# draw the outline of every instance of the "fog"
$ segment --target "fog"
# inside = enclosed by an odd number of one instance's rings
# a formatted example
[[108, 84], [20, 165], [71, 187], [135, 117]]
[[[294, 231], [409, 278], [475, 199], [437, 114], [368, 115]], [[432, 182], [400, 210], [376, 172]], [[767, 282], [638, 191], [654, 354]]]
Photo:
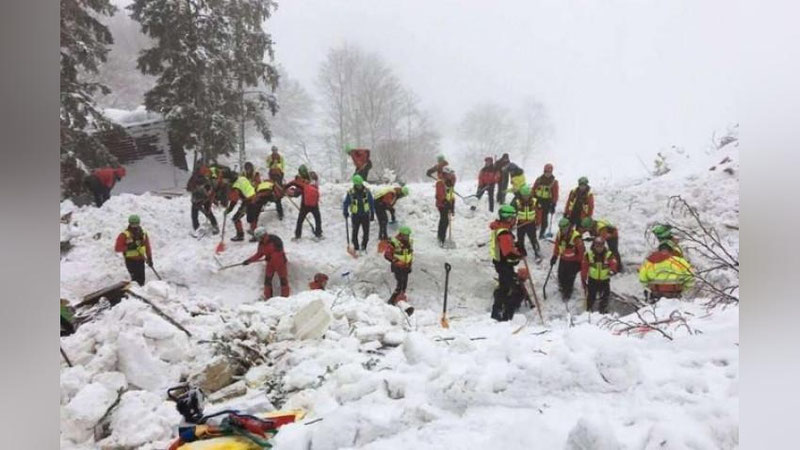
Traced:
[[347, 41], [384, 57], [408, 87], [417, 93], [426, 107], [433, 111], [444, 138], [442, 143], [445, 154], [456, 155], [460, 145], [453, 139], [455, 125], [472, 104], [490, 100], [516, 110], [528, 95], [536, 98], [546, 106], [555, 132], [551, 139], [532, 160], [537, 170], [544, 158], [572, 168], [643, 171], [637, 155], [649, 166], [656, 151], [676, 144], [690, 151], [703, 151], [713, 132], [739, 120], [734, 95], [738, 82], [734, 68], [738, 56], [737, 11], [731, 2], [675, 0], [607, 1], [554, 0], [550, 1], [396, 0], [299, 0], [282, 2], [267, 26], [276, 43], [276, 60], [312, 91], [319, 66], [329, 48]]

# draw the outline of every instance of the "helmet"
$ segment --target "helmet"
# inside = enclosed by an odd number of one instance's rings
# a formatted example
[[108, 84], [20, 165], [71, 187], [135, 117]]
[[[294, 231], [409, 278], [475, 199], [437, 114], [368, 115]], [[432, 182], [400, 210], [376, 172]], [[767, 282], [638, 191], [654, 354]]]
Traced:
[[531, 188], [527, 184], [520, 187], [519, 192], [522, 196], [529, 196], [531, 193]]
[[672, 234], [671, 230], [671, 226], [667, 224], [659, 224], [653, 227], [652, 231], [656, 238], [660, 240], [667, 239], [671, 238]]
[[516, 209], [512, 206], [507, 204], [503, 204], [499, 209], [499, 217], [502, 219], [510, 218], [515, 216], [516, 214]]
[[401, 192], [403, 196], [408, 196], [409, 194], [409, 188], [406, 186], [402, 186], [401, 188]]
[[544, 172], [547, 173], [551, 173], [553, 170], [553, 165], [549, 163], [546, 163], [544, 167]]
[[354, 148], [352, 146], [348, 145], [345, 148], [345, 153], [349, 155], [352, 151]]
[[584, 176], [583, 176], [578, 179], [578, 184], [581, 185], [588, 185], [589, 183], [588, 178]]
[[133, 214], [129, 216], [128, 221], [129, 224], [138, 225], [140, 224], [140, 218], [138, 215], [134, 214]]
[[254, 237], [258, 239], [259, 239], [268, 233], [265, 227], [259, 227], [254, 230]]
[[520, 280], [524, 281], [528, 279], [529, 277], [529, 272], [526, 268], [522, 267], [517, 272], [517, 276], [518, 276]]
[[401, 235], [410, 236], [412, 232], [411, 228], [407, 226], [402, 226], [399, 228], [399, 232]]
[[562, 217], [559, 221], [558, 223], [558, 227], [561, 229], [566, 228], [570, 225], [570, 221], [566, 217]]
[[439, 154], [438, 156], [437, 154], [437, 161], [439, 161], [440, 162], [445, 160], [445, 156], [443, 154]]
[[271, 148], [271, 151], [276, 152], [274, 151], [278, 151], [278, 147], [273, 145]]
[[595, 237], [592, 243], [592, 246], [605, 246], [606, 242], [604, 238], [600, 236], [596, 236], [598, 237]]
[[492, 163], [493, 162], [493, 158], [491, 157], [485, 157], [485, 162], [490, 163]]
[[312, 280], [316, 283], [325, 283], [328, 281], [328, 277], [326, 274], [317, 272], [314, 276]]
[[581, 227], [585, 229], [591, 228], [594, 223], [593, 219], [589, 217], [585, 217], [587, 218], [582, 219], [581, 223]]
[[304, 164], [303, 164], [299, 166], [298, 171], [300, 174], [304, 174], [308, 172], [307, 166]]
[[252, 163], [248, 161], [249, 162], [245, 162], [244, 166], [245, 170], [253, 170], [254, 168], [253, 164]]
[[352, 183], [355, 185], [362, 185], [364, 182], [363, 177], [360, 175], [357, 174], [352, 177]]

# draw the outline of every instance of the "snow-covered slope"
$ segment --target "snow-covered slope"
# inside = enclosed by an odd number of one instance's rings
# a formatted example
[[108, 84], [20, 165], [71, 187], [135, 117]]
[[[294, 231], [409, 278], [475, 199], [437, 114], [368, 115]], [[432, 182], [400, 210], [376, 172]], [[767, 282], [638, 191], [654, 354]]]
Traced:
[[[521, 313], [512, 323], [496, 323], [489, 318], [494, 272], [487, 252], [489, 214], [484, 201], [474, 214], [459, 201], [453, 229], [456, 250], [439, 249], [435, 236], [438, 214], [433, 206], [433, 184], [412, 184], [410, 198], [399, 201], [397, 220], [413, 228], [416, 257], [407, 295], [417, 311], [408, 322], [399, 310], [384, 303], [395, 285], [387, 263], [375, 250], [378, 222], [373, 223], [369, 254], [354, 261], [347, 253], [341, 200], [348, 186], [328, 184], [322, 188], [323, 242], [312, 241], [306, 224], [302, 241], [291, 242], [296, 211], [285, 201], [286, 219], [280, 223], [271, 207], [261, 215], [261, 223], [285, 240], [293, 296], [258, 302], [263, 281], [263, 263], [218, 272], [213, 256], [218, 237], [190, 237], [189, 198], [116, 195], [100, 209], [62, 203], [62, 214], [74, 210], [70, 225], [62, 225], [62, 239], [69, 236], [74, 247], [61, 261], [61, 296], [75, 303], [88, 293], [128, 277], [120, 257], [113, 252], [113, 242], [131, 213], [139, 214], [153, 244], [156, 268], [166, 281], [151, 281], [140, 291], [193, 333], [189, 338], [136, 299], [127, 299], [61, 342], [76, 367], [62, 367], [62, 447], [121, 446], [164, 449], [180, 420], [163, 389], [202, 370], [224, 343], [237, 348], [250, 347], [260, 354], [247, 374], [248, 395], [207, 407], [208, 413], [224, 406], [251, 410], [302, 407], [321, 422], [286, 426], [276, 438], [277, 448], [594, 448], [738, 448], [738, 306], [705, 310], [702, 300], [660, 302], [654, 313], [662, 318], [678, 310], [688, 325], [668, 328], [672, 341], [653, 331], [640, 336], [618, 335], [601, 324], [598, 313], [589, 317], [576, 297], [570, 305], [577, 325], [568, 327], [553, 279], [548, 285], [549, 298], [543, 305], [546, 328], [534, 316], [520, 333], [512, 334], [526, 319]], [[644, 233], [648, 225], [668, 217], [667, 199], [681, 194], [723, 233], [723, 238], [738, 251], [738, 233], [722, 225], [738, 225], [738, 149], [726, 148], [704, 160], [676, 161], [672, 171], [662, 177], [595, 186], [596, 217], [610, 220], [621, 228], [620, 252], [629, 269], [611, 282], [616, 293], [640, 294], [635, 269], [652, 246]], [[293, 315], [305, 304], [322, 299], [334, 318], [323, 339], [299, 341], [292, 339]], [[240, 262], [255, 251], [255, 244], [227, 242], [227, 250], [219, 256], [222, 263]], [[445, 261], [452, 265], [448, 313], [450, 330], [439, 327]], [[92, 429], [121, 392], [125, 391], [109, 415], [110, 435], [97, 444]], [[317, 270], [330, 274], [329, 292], [302, 292]], [[538, 291], [550, 266], [530, 266]], [[456, 186], [463, 195], [474, 192], [474, 182], [465, 181]], [[573, 182], [562, 179], [564, 196]], [[549, 257], [551, 244], [543, 244], [544, 254]], [[730, 160], [708, 171], [726, 157]]]

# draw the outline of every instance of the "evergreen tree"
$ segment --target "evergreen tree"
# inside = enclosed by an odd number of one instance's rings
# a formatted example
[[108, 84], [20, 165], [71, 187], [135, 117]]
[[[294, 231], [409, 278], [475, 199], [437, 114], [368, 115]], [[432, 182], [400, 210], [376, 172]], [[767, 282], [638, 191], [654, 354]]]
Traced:
[[97, 16], [112, 16], [117, 9], [107, 0], [61, 0], [60, 31], [60, 120], [62, 187], [62, 196], [71, 196], [79, 193], [81, 173], [75, 158], [80, 159], [91, 167], [113, 164], [117, 161], [93, 134], [88, 134], [87, 129], [91, 126], [99, 130], [113, 129], [114, 125], [105, 118], [95, 106], [93, 98], [96, 92], [109, 93], [108, 88], [102, 84], [87, 80], [86, 75], [97, 73], [99, 65], [105, 61], [109, 45], [113, 43], [113, 39], [107, 27], [97, 20]]
[[264, 61], [266, 54], [271, 62], [274, 58], [271, 36], [262, 29], [262, 23], [268, 19], [276, 5], [272, 0], [134, 0], [129, 7], [133, 19], [140, 23], [143, 32], [155, 40], [154, 46], [142, 51], [136, 64], [143, 73], [156, 76], [156, 85], [145, 94], [145, 106], [149, 110], [161, 113], [169, 122], [171, 144], [187, 150], [199, 150], [205, 159], [212, 159], [221, 154], [228, 154], [236, 150], [241, 118], [254, 121], [257, 128], [268, 142], [271, 138], [269, 126], [261, 111], [268, 109], [273, 115], [277, 110], [277, 102], [272, 94], [245, 95], [247, 88], [257, 87], [260, 80], [274, 92], [278, 81], [278, 73], [272, 65]]

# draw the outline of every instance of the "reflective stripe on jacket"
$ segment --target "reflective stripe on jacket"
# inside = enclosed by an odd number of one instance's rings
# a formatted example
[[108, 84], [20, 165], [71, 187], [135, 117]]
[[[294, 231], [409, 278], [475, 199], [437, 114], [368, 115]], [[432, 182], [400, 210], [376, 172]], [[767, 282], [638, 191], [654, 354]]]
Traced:
[[413, 260], [413, 240], [409, 238], [407, 248], [398, 238], [391, 238], [391, 244], [393, 247], [393, 255], [394, 259], [403, 263], [409, 266]]
[[245, 199], [250, 199], [255, 193], [255, 189], [249, 180], [244, 176], [240, 176], [234, 183], [231, 188], [237, 189], [243, 195]]
[[611, 268], [609, 263], [613, 256], [612, 252], [609, 250], [605, 250], [602, 259], [596, 260], [596, 255], [594, 251], [587, 251], [585, 257], [589, 265], [588, 276], [589, 278], [602, 281], [610, 279], [611, 273]]
[[[123, 254], [125, 258], [142, 258], [146, 257], [146, 247], [147, 233], [142, 230], [142, 235], [141, 240], [137, 241], [136, 242], [130, 230], [126, 230], [122, 233], [125, 235], [125, 239], [126, 249]], [[130, 248], [132, 244], [136, 247], [133, 249]]]

